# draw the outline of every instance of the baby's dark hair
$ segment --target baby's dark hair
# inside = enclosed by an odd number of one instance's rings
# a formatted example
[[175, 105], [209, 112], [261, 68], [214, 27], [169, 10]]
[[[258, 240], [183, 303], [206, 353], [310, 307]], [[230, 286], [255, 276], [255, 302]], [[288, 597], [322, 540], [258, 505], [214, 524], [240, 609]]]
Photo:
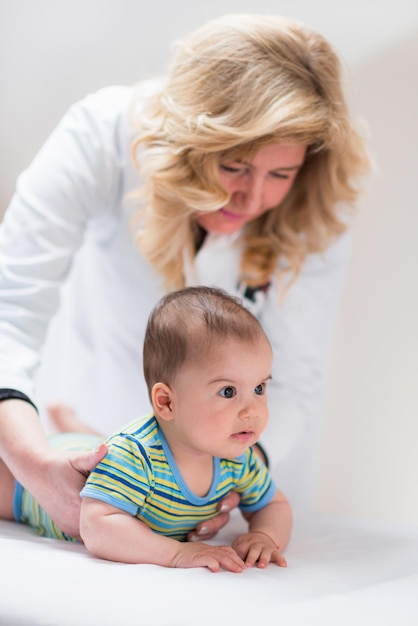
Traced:
[[191, 287], [169, 293], [160, 300], [151, 312], [146, 329], [143, 352], [144, 374], [150, 395], [155, 383], [160, 382], [170, 385], [180, 368], [187, 361], [204, 357], [215, 343], [227, 339], [234, 339], [251, 345], [263, 338], [267, 339], [265, 333], [257, 319], [244, 307], [239, 299], [231, 296], [221, 289], [206, 287]]

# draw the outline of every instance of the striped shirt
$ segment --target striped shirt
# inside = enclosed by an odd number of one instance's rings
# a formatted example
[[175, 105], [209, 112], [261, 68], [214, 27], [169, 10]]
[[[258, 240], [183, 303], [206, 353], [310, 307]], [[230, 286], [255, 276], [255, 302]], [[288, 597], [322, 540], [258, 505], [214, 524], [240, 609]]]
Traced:
[[203, 497], [193, 494], [182, 479], [167, 442], [154, 416], [147, 416], [134, 422], [107, 441], [109, 452], [103, 460], [89, 476], [81, 495], [101, 500], [136, 517], [157, 533], [184, 541], [197, 524], [217, 514], [217, 503], [233, 490], [241, 496], [240, 509], [244, 512], [253, 512], [265, 506], [273, 498], [276, 488], [265, 466], [251, 449], [236, 459], [213, 459], [214, 471], [212, 485], [207, 495]]

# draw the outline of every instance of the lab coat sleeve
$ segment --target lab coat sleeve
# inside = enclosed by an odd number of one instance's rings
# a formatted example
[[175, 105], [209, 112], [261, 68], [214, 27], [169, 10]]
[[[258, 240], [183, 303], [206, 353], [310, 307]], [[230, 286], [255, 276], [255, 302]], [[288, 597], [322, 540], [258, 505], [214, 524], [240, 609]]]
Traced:
[[33, 398], [34, 377], [39, 361], [40, 350], [45, 338], [49, 322], [59, 305], [60, 287], [68, 275], [75, 254], [81, 245], [89, 223], [109, 211], [118, 192], [120, 166], [114, 117], [109, 114], [103, 102], [109, 103], [109, 110], [113, 110], [116, 94], [103, 90], [73, 106], [64, 117], [26, 171], [19, 177], [16, 191], [0, 228], [0, 388], [14, 388]]
[[274, 355], [273, 373], [269, 393], [270, 420], [261, 440], [269, 456], [272, 474], [279, 488], [283, 489], [295, 507], [311, 507], [312, 503], [315, 468], [318, 450], [318, 437], [331, 344], [346, 274], [350, 248], [351, 236], [347, 234], [324, 253], [309, 256], [300, 275], [280, 304], [276, 285], [271, 289], [261, 316], [261, 322], [272, 344]]

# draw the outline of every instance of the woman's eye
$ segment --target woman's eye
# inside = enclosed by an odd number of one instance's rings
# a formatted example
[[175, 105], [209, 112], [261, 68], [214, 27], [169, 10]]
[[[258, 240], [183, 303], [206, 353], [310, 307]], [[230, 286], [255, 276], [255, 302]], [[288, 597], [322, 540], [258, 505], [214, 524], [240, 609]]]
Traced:
[[258, 395], [264, 395], [265, 391], [265, 383], [262, 383], [258, 385], [257, 386], [255, 389], [255, 393]]
[[240, 172], [240, 168], [238, 167], [229, 166], [221, 164], [220, 167], [221, 170], [232, 173], [236, 173]]
[[227, 398], [231, 398], [235, 396], [236, 395], [236, 391], [234, 387], [228, 386], [229, 387], [225, 387], [219, 392], [222, 397]]
[[274, 172], [270, 175], [272, 175], [274, 179], [275, 178], [283, 180], [288, 180], [290, 175], [282, 173], [278, 172]]

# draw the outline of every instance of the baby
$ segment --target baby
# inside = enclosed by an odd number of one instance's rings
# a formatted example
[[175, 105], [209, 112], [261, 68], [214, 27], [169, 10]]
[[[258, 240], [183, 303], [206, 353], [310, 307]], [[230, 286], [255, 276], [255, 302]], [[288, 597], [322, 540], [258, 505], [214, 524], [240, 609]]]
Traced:
[[[256, 318], [235, 299], [220, 290], [206, 287], [193, 287], [168, 294], [162, 298], [150, 315], [144, 342], [144, 372], [154, 413], [136, 420], [106, 441], [108, 453], [89, 476], [81, 493], [82, 500], [80, 523], [81, 538], [89, 551], [100, 558], [127, 563], [149, 563], [172, 567], [207, 567], [214, 572], [222, 568], [236, 573], [255, 565], [263, 569], [270, 562], [286, 567], [286, 561], [282, 553], [290, 537], [292, 518], [289, 502], [275, 486], [266, 467], [252, 448], [262, 434], [268, 420], [267, 389], [271, 376], [272, 352], [268, 339]], [[199, 523], [216, 515], [218, 503], [231, 491], [239, 492], [241, 513], [248, 522], [248, 532], [237, 537], [231, 546], [214, 546], [201, 542], [186, 542], [187, 535]], [[14, 518], [36, 527], [41, 534], [67, 539], [74, 539], [62, 533], [38, 506], [29, 493], [17, 483], [14, 496]], [[0, 487], [1, 493], [0, 516], [10, 518], [11, 502], [10, 473], [4, 464], [0, 464]]]

